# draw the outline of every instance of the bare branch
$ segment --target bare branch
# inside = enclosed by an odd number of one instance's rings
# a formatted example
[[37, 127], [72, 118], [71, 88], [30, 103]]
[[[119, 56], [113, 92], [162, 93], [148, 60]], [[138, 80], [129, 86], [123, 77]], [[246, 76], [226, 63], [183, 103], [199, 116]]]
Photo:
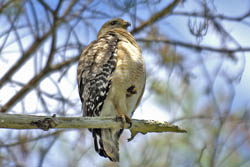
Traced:
[[24, 53], [21, 57], [6, 73], [0, 80], [0, 88], [3, 87], [6, 82], [9, 81], [16, 71], [18, 71], [19, 68], [31, 57], [33, 53], [37, 51], [37, 50], [43, 43], [53, 32], [57, 28], [65, 21], [65, 18], [69, 13], [72, 8], [76, 2], [76, 0], [73, 0], [65, 10], [62, 16], [63, 17], [58, 18], [54, 24], [54, 27], [47, 32], [43, 34], [43, 36], [37, 38], [32, 44]]
[[45, 33], [43, 36], [38, 39], [36, 39], [34, 43], [26, 50], [22, 56], [10, 69], [0, 80], [0, 89], [8, 80], [9, 82], [9, 80], [18, 69], [28, 60], [31, 56], [40, 46], [49, 36], [52, 32], [53, 31], [48, 31], [50, 32]]
[[250, 52], [250, 47], [241, 48], [243, 47], [241, 47], [233, 49], [227, 48], [219, 48], [207, 46], [198, 45], [189, 43], [184, 43], [186, 42], [172, 40], [160, 39], [151, 39], [137, 38], [139, 39], [135, 39], [139, 42], [152, 42], [161, 43], [165, 43], [177, 46], [180, 46], [197, 50], [199, 51], [204, 50], [216, 52], [223, 53], [228, 53], [230, 54], [238, 52]]
[[57, 136], [61, 134], [61, 133], [65, 131], [63, 130], [59, 130], [57, 131], [43, 135], [40, 135], [36, 137], [28, 139], [23, 141], [19, 141], [7, 144], [0, 144], [0, 148], [3, 147], [12, 147], [22, 144], [36, 141], [46, 138], [53, 136]]
[[[26, 115], [12, 114], [6, 114], [0, 113], [0, 128], [15, 129], [40, 129], [47, 130], [57, 128], [63, 128], [67, 129], [72, 128], [79, 128], [77, 129], [84, 128], [122, 128], [122, 123], [113, 117], [55, 117], [55, 115], [51, 117], [45, 116]], [[182, 129], [177, 126], [171, 125], [169, 123], [150, 120], [140, 120], [132, 119], [132, 125], [131, 129], [127, 123], [125, 127], [130, 129], [133, 136], [138, 133], [142, 133], [144, 134], [148, 132], [167, 132], [186, 133], [186, 130]]]
[[0, 7], [0, 13], [2, 13], [4, 9], [5, 9], [11, 5], [11, 3], [13, 3], [17, 0], [10, 0], [5, 3], [2, 3]]
[[156, 13], [150, 17], [147, 21], [142, 23], [142, 24], [131, 31], [132, 34], [135, 34], [139, 32], [145, 28], [146, 27], [153, 24], [154, 23], [165, 16], [171, 13], [174, 8], [176, 7], [179, 2], [181, 2], [181, 0], [175, 0], [169, 5], [168, 5], [163, 9], [159, 12]]
[[55, 71], [57, 71], [77, 61], [78, 60], [78, 56], [73, 57], [61, 63], [59, 63], [50, 67], [46, 68], [45, 68], [39, 73], [30, 80], [25, 86], [10, 99], [1, 109], [0, 107], [0, 112], [5, 112], [9, 110], [12, 107], [23, 97], [37, 85], [43, 79], [51, 73]]
[[245, 19], [250, 16], [250, 10], [248, 11], [242, 15], [240, 16], [235, 16], [237, 17], [233, 16], [228, 16], [220, 14], [211, 14], [209, 13], [207, 14], [195, 12], [183, 12], [177, 11], [172, 13], [172, 15], [178, 15], [188, 17], [194, 17], [207, 18], [211, 20], [216, 19], [226, 20], [231, 21], [237, 21], [235, 22], [241, 21]]

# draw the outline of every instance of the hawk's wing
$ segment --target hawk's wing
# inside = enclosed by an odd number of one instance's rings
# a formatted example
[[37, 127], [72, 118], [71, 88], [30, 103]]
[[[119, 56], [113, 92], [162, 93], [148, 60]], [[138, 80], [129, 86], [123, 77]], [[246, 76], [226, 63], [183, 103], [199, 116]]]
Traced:
[[[83, 52], [80, 58], [78, 68], [78, 81], [79, 93], [82, 103], [83, 114], [87, 116], [99, 116], [111, 86], [111, 79], [112, 73], [115, 69], [117, 60], [117, 45], [119, 41], [115, 33], [113, 32], [108, 32], [107, 34], [97, 40], [92, 42]], [[119, 129], [113, 132], [109, 129], [104, 130], [102, 129], [89, 129], [92, 133], [94, 140], [95, 149], [100, 155], [108, 158], [113, 161], [119, 161], [119, 156], [118, 152], [119, 148], [118, 140], [121, 133]]]
[[109, 32], [104, 36], [93, 42], [84, 50], [80, 58], [78, 68], [78, 78], [79, 94], [83, 105], [84, 115], [91, 116], [99, 116], [99, 113], [103, 107], [104, 101], [108, 93], [109, 89], [111, 85], [111, 73], [115, 70], [117, 58], [117, 48], [118, 38], [113, 32]]

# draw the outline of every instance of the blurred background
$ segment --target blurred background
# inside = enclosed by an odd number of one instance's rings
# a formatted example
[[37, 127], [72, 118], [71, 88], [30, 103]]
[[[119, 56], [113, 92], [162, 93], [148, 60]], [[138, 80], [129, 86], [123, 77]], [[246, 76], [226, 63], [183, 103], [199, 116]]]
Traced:
[[[126, 129], [120, 140], [120, 159], [122, 167], [250, 167], [250, 161], [250, 93], [250, 2], [246, 0], [188, 0], [184, 1], [174, 0], [123, 0], [119, 1], [107, 0], [0, 0], [0, 111], [9, 114], [23, 114], [69, 116], [78, 116], [82, 115], [76, 80], [76, 70], [78, 58], [83, 48], [96, 38], [97, 33], [103, 23], [112, 18], [119, 17], [129, 21], [133, 25], [128, 29], [135, 37], [142, 50], [146, 65], [147, 73], [147, 79], [146, 90], [141, 104], [136, 111], [133, 118], [166, 121], [187, 130], [188, 134], [164, 133], [139, 134], [130, 142], [126, 142], [130, 135]], [[0, 166], [7, 167], [51, 167], [55, 166], [68, 167], [95, 167], [110, 166], [109, 160], [101, 157], [95, 152], [91, 135], [87, 129], [57, 130], [14, 130], [0, 129]]]

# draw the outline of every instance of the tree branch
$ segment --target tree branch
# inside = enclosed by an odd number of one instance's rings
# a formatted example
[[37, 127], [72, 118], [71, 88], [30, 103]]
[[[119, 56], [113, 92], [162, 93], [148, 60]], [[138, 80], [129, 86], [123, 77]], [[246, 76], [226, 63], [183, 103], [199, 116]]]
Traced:
[[54, 21], [54, 27], [53, 27], [50, 29], [40, 37], [37, 37], [31, 45], [22, 55], [17, 61], [6, 73], [1, 79], [0, 77], [0, 88], [3, 87], [6, 82], [10, 80], [13, 75], [18, 71], [25, 62], [27, 62], [32, 55], [32, 54], [36, 52], [43, 43], [43, 42], [47, 40], [47, 39], [58, 27], [62, 25], [62, 23], [66, 22], [65, 18], [69, 13], [74, 5], [77, 1], [75, 0], [73, 0], [65, 10], [62, 16], [63, 17], [56, 18], [58, 19]]
[[203, 45], [198, 45], [186, 42], [172, 40], [160, 39], [151, 39], [137, 38], [136, 41], [141, 42], [151, 42], [160, 43], [164, 43], [177, 46], [181, 46], [184, 47], [189, 48], [200, 51], [203, 50], [211, 51], [215, 52], [224, 53], [228, 53], [230, 54], [238, 52], [250, 52], [250, 47], [246, 47], [244, 48], [240, 47], [236, 48], [219, 48]]
[[207, 14], [196, 12], [184, 12], [178, 11], [170, 13], [173, 15], [178, 15], [188, 17], [194, 17], [207, 18], [212, 20], [213, 19], [218, 19], [231, 21], [235, 21], [237, 22], [242, 21], [248, 17], [250, 16], [250, 10], [240, 16], [234, 17], [236, 16], [230, 17], [232, 16], [228, 16], [221, 14], [216, 14], [218, 15], [214, 14], [215, 15], [208, 13], [209, 14], [205, 13]]
[[131, 31], [132, 34], [135, 34], [141, 31], [146, 27], [150, 25], [151, 25], [159, 20], [165, 16], [171, 13], [173, 10], [181, 0], [175, 0], [170, 4], [165, 7], [165, 8], [151, 16], [148, 20], [142, 23], [140, 23], [142, 24]]
[[79, 56], [75, 56], [67, 60], [52, 66], [45, 68], [31, 79], [23, 88], [19, 91], [5, 104], [1, 107], [0, 108], [0, 112], [6, 112], [12, 107], [22, 98], [30, 91], [40, 82], [47, 76], [52, 73], [61, 69], [75, 62], [79, 59]]
[[[113, 117], [56, 117], [55, 115], [51, 116], [40, 116], [30, 115], [10, 114], [6, 114], [0, 113], [0, 128], [15, 129], [39, 129], [46, 130], [58, 128], [62, 128], [66, 129], [73, 128], [121, 128], [122, 126], [121, 121], [117, 121], [117, 119]], [[145, 134], [149, 132], [167, 132], [186, 133], [186, 130], [179, 128], [178, 126], [172, 125], [166, 122], [162, 122], [150, 120], [140, 120], [132, 119], [132, 125], [130, 129], [128, 124], [126, 124], [125, 128], [129, 128], [131, 132], [132, 137], [128, 140], [132, 140], [134, 136], [138, 133]]]

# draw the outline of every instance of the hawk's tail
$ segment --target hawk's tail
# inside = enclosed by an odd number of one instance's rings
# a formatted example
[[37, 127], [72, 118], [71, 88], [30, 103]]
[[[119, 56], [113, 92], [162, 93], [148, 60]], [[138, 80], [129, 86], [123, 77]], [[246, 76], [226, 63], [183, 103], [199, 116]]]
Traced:
[[123, 130], [121, 129], [92, 129], [92, 133], [94, 140], [95, 149], [99, 154], [100, 155], [104, 157], [108, 157], [111, 161], [119, 161], [119, 138]]

